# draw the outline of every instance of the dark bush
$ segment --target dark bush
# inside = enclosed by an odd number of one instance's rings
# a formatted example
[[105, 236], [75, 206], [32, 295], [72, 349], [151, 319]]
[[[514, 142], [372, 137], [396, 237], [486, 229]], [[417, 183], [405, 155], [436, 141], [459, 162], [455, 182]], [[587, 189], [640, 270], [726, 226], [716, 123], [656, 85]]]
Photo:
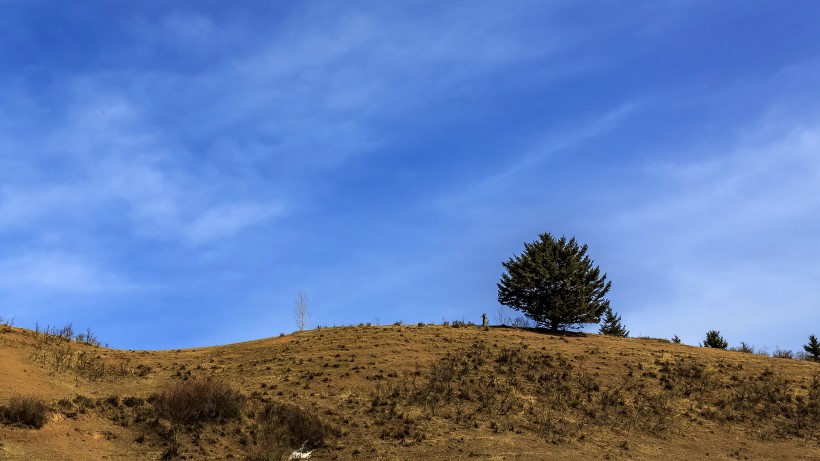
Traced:
[[727, 349], [728, 345], [727, 341], [721, 336], [719, 330], [711, 330], [706, 333], [706, 338], [702, 344], [703, 347], [706, 347], [722, 349]]
[[30, 396], [15, 396], [10, 399], [8, 404], [4, 406], [0, 406], [0, 417], [4, 422], [38, 429], [44, 426], [47, 420], [47, 407], [44, 401], [36, 397]]
[[160, 393], [153, 396], [151, 400], [159, 415], [177, 424], [188, 425], [239, 418], [244, 404], [244, 397], [225, 382], [214, 379], [191, 379], [180, 383], [169, 385]]
[[671, 338], [671, 343], [677, 344], [681, 344], [681, 339], [677, 336], [679, 335], [674, 335], [672, 339]]
[[122, 399], [122, 403], [127, 407], [131, 408], [139, 406], [142, 406], [144, 402], [142, 398], [135, 397], [131, 396]]

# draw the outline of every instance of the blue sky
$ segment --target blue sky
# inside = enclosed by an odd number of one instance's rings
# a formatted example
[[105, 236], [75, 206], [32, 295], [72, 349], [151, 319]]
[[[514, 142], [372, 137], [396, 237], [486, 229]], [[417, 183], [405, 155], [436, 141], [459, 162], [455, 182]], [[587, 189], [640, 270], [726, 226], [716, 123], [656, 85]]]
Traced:
[[21, 326], [73, 323], [80, 330], [90, 326], [103, 341], [120, 348], [178, 348], [256, 339], [294, 331], [293, 304], [299, 290], [309, 295], [310, 326], [479, 319], [495, 313], [500, 264], [543, 232], [577, 237], [613, 283], [609, 298], [633, 334], [701, 341], [708, 329], [719, 329], [733, 346], [743, 340], [758, 347], [799, 349], [810, 333], [820, 334], [820, 42], [817, 35], [820, 4], [813, 2], [738, 1], [284, 2], [73, 2], [0, 0], [0, 314]]

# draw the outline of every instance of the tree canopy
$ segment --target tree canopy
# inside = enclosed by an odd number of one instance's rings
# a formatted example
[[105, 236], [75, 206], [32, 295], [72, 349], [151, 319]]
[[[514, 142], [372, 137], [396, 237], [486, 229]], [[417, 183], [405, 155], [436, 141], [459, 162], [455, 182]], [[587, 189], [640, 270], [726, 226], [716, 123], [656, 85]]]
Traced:
[[605, 297], [611, 286], [606, 277], [587, 255], [587, 245], [580, 246], [574, 237], [568, 240], [564, 237], [557, 239], [548, 233], [542, 233], [535, 242], [526, 243], [523, 253], [502, 263], [505, 270], [498, 285], [498, 302], [523, 313], [539, 326], [544, 326], [554, 331], [587, 323], [598, 323], [610, 303]]

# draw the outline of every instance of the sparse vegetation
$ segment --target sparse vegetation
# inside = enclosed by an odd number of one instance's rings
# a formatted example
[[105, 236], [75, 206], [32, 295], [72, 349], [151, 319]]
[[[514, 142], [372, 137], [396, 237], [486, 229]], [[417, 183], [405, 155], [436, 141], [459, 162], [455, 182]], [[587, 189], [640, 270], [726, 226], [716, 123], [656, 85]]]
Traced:
[[[386, 418], [385, 424], [407, 424], [405, 406], [418, 406], [433, 416], [450, 420], [458, 424], [487, 424], [496, 431], [512, 431], [522, 427], [537, 432], [551, 441], [567, 441], [578, 437], [592, 426], [629, 428], [634, 426], [652, 432], [665, 431], [672, 415], [668, 397], [651, 391], [640, 385], [634, 374], [616, 387], [606, 387], [592, 375], [576, 369], [569, 360], [560, 354], [530, 352], [525, 348], [491, 348], [480, 340], [468, 349], [456, 352], [433, 364], [426, 378], [419, 383], [416, 375], [405, 376], [401, 381], [377, 386], [372, 396], [372, 411]], [[413, 434], [412, 423], [405, 434]]]
[[[685, 420], [702, 420], [730, 424], [753, 424], [759, 437], [813, 437], [820, 426], [820, 385], [814, 377], [806, 393], [794, 398], [795, 390], [788, 380], [770, 370], [742, 379], [724, 374], [733, 368], [720, 364], [720, 371], [711, 370], [702, 363], [686, 356], [655, 360], [654, 366], [648, 368], [640, 363], [628, 365], [628, 372], [619, 383], [606, 384], [597, 377], [577, 368], [564, 355], [532, 351], [523, 348], [493, 348], [480, 341], [469, 348], [450, 354], [432, 365], [426, 376], [418, 373], [407, 375], [397, 381], [377, 384], [371, 398], [371, 411], [382, 416], [384, 425], [403, 426], [402, 441], [415, 432], [413, 420], [407, 420], [408, 407], [418, 407], [434, 417], [451, 421], [458, 425], [487, 425], [499, 432], [528, 428], [554, 442], [566, 442], [582, 438], [595, 427], [662, 435]], [[683, 415], [676, 415], [675, 408], [689, 408]], [[792, 417], [796, 414], [802, 415], [798, 421]]]
[[[58, 331], [54, 333], [39, 333], [36, 337], [35, 347], [31, 354], [30, 359], [51, 373], [61, 373], [72, 372], [77, 376], [93, 381], [122, 377], [133, 373], [127, 361], [120, 359], [107, 358], [97, 351], [90, 351], [71, 341], [71, 337], [62, 335], [67, 331]], [[88, 345], [98, 346], [90, 343], [84, 343]]]

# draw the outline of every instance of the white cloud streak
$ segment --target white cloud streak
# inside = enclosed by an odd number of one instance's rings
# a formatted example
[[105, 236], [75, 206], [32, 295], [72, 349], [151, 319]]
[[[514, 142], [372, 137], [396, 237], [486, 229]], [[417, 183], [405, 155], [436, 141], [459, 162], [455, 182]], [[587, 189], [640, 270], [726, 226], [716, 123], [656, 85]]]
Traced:
[[43, 293], [77, 295], [95, 295], [132, 289], [134, 285], [100, 268], [94, 263], [81, 256], [55, 252], [53, 253], [31, 253], [20, 255], [4, 260], [0, 260], [0, 272], [3, 276], [0, 280], [0, 285], [6, 293], [10, 292], [28, 296], [37, 296]]

